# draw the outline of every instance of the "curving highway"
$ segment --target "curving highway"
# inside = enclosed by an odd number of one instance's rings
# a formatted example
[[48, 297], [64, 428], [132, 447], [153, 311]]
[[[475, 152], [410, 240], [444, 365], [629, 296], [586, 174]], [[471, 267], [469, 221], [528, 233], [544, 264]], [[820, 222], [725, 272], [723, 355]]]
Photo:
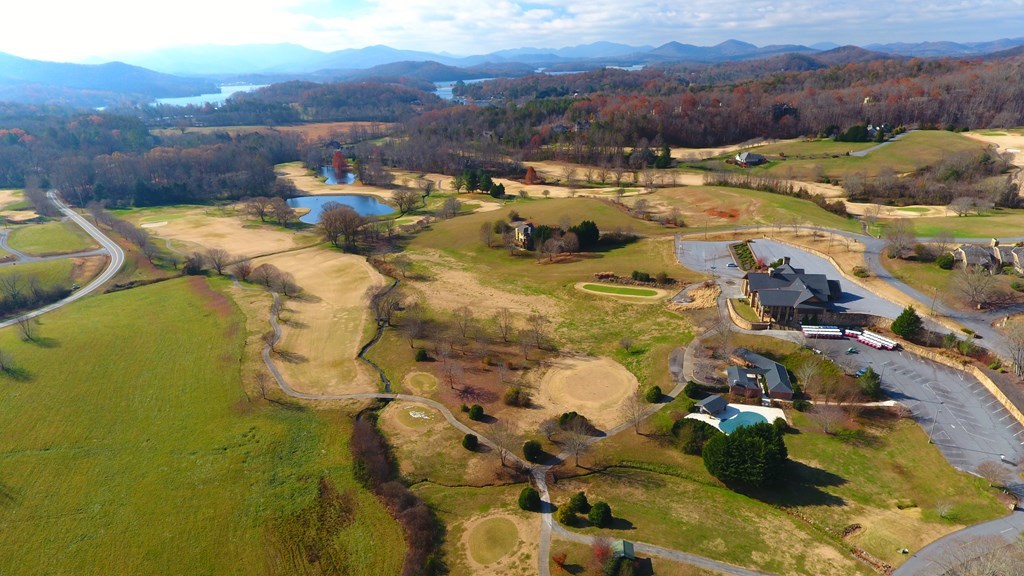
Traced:
[[124, 263], [125, 259], [124, 251], [112, 240], [104, 234], [94, 225], [82, 216], [69, 208], [53, 190], [47, 194], [56, 207], [100, 244], [103, 250], [89, 253], [91, 255], [105, 253], [110, 255], [110, 260], [106, 268], [95, 278], [89, 283], [62, 300], [0, 323], [0, 328], [11, 326], [23, 319], [31, 319], [60, 308], [84, 297], [98, 289], [115, 275]]

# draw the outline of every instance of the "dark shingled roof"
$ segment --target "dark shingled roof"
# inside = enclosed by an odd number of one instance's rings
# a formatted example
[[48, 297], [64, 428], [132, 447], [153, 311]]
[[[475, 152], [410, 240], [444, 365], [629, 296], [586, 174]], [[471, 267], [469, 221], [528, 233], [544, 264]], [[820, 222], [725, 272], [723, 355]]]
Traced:
[[756, 376], [752, 375], [749, 369], [742, 369], [737, 366], [729, 366], [727, 369], [727, 377], [730, 385], [755, 390], [761, 390], [756, 380]]
[[725, 398], [718, 394], [714, 394], [696, 403], [695, 405], [698, 409], [702, 409], [711, 414], [717, 414], [725, 410], [728, 405], [728, 403]]
[[830, 301], [841, 295], [841, 288], [838, 281], [830, 280], [823, 274], [806, 274], [803, 269], [795, 268], [787, 263], [767, 273], [748, 273], [746, 277], [750, 291], [757, 292], [760, 303], [764, 306], [785, 307], [813, 310], [828, 309]]
[[734, 355], [756, 368], [756, 370], [746, 369], [751, 373], [757, 373], [763, 375], [767, 389], [769, 393], [792, 393], [793, 391], [790, 379], [786, 368], [780, 364], [744, 348], [738, 348], [734, 351]]

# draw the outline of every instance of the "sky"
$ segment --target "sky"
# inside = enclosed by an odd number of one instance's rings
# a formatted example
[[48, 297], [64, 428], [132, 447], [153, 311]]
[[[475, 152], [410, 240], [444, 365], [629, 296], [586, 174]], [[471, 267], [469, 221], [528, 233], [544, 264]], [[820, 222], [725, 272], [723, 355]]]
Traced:
[[6, 25], [0, 39], [0, 51], [34, 59], [79, 62], [92, 58], [124, 55], [183, 45], [293, 43], [324, 51], [383, 44], [397, 48], [470, 55], [517, 47], [559, 48], [604, 40], [634, 45], [658, 45], [671, 41], [710, 46], [731, 38], [758, 44], [859, 44], [940, 40], [981, 41], [1024, 36], [1024, 0], [563, 0], [522, 2], [510, 0], [174, 0], [170, 2], [147, 2], [136, 0], [17, 0], [5, 2], [0, 14]]

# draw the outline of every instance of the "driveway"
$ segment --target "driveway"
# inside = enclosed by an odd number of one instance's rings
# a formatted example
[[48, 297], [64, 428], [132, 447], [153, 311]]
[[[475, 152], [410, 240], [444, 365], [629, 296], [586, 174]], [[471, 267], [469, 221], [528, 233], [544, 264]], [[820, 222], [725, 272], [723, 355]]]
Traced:
[[[875, 295], [863, 287], [845, 280], [836, 268], [827, 259], [789, 245], [765, 239], [756, 239], [749, 242], [755, 256], [766, 263], [787, 256], [795, 268], [803, 268], [807, 273], [824, 274], [829, 278], [839, 281], [844, 294], [836, 304], [839, 311], [869, 314], [895, 319], [902, 311], [901, 307]], [[740, 280], [745, 272], [727, 265], [733, 262], [727, 247], [735, 242], [680, 241], [676, 243], [677, 257], [682, 265], [693, 270], [715, 275], [723, 286], [723, 292], [729, 297], [741, 297]]]
[[[981, 463], [987, 461], [1003, 462], [1009, 475], [1021, 472], [1020, 462], [1023, 456], [1024, 429], [978, 381], [967, 373], [926, 360], [907, 352], [877, 350], [853, 340], [811, 340], [809, 344], [852, 370], [869, 366], [881, 376], [883, 389], [889, 397], [907, 406], [915, 418], [950, 463], [961, 471], [974, 472]], [[850, 346], [856, 350], [856, 354], [845, 354]]]

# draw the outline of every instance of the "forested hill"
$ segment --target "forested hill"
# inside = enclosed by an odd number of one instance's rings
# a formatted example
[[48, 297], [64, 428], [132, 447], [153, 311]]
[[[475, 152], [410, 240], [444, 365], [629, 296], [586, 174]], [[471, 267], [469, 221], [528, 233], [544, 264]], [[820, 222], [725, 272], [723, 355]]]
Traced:
[[179, 77], [117, 62], [97, 65], [89, 65], [49, 62], [25, 59], [0, 52], [0, 101], [31, 102], [57, 102], [88, 106], [107, 105], [131, 99], [142, 100], [164, 97], [186, 96], [216, 92], [216, 86], [209, 81]]

